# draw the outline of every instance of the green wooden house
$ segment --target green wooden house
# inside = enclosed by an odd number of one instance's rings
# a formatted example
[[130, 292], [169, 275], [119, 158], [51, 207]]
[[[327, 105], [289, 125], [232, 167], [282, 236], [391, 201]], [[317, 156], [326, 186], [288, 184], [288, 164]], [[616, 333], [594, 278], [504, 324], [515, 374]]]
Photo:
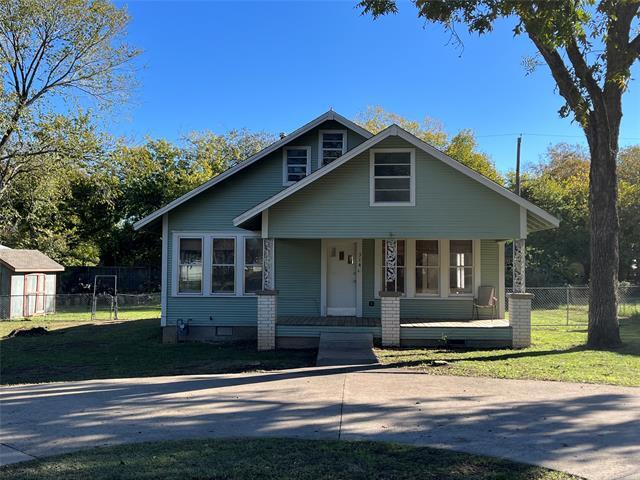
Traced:
[[[374, 135], [335, 112], [329, 111], [136, 223], [136, 230], [155, 222], [162, 222], [162, 325], [164, 341], [188, 340], [229, 341], [256, 339], [261, 349], [315, 345], [322, 332], [367, 332], [386, 345], [426, 344], [445, 341], [473, 345], [525, 345], [529, 334], [527, 320], [530, 297], [526, 294], [513, 295], [512, 318], [505, 321], [505, 242], [515, 240], [520, 248], [529, 233], [559, 226], [555, 217], [460, 163], [394, 124]], [[481, 287], [491, 287], [497, 302], [496, 309], [481, 309], [475, 319], [473, 306]]]

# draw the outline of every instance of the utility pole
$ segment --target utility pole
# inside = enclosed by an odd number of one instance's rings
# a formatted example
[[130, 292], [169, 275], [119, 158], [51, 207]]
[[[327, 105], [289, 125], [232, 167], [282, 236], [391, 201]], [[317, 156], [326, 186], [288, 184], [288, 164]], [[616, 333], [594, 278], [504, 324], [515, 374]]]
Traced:
[[519, 197], [521, 194], [520, 176], [521, 154], [521, 149], [522, 135], [521, 133], [517, 139], [517, 149], [516, 172], [516, 179], [515, 177], [516, 185], [516, 193]]

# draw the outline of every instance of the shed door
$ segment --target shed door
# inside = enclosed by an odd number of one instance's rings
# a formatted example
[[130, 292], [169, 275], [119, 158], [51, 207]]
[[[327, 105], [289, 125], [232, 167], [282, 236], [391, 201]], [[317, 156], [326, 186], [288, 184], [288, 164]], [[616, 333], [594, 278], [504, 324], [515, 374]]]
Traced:
[[356, 272], [357, 254], [357, 242], [353, 240], [332, 240], [327, 242], [327, 315], [334, 316], [339, 316], [343, 315], [356, 316], [356, 298], [357, 276]]
[[45, 299], [45, 281], [46, 279], [44, 274], [29, 274], [25, 276], [24, 303], [24, 316], [28, 317], [36, 314], [40, 314], [44, 313]]

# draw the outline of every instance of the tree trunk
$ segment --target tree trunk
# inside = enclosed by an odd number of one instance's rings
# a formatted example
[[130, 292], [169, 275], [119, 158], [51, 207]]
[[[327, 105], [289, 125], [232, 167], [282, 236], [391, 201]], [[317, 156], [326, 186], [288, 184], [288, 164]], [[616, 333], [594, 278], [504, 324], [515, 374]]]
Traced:
[[591, 157], [590, 172], [590, 246], [591, 266], [590, 264], [588, 346], [594, 348], [613, 348], [621, 344], [617, 314], [617, 293], [619, 258], [618, 236], [619, 226], [617, 207], [617, 177], [616, 173], [617, 135], [614, 142], [609, 131], [596, 120], [591, 119], [588, 136]]

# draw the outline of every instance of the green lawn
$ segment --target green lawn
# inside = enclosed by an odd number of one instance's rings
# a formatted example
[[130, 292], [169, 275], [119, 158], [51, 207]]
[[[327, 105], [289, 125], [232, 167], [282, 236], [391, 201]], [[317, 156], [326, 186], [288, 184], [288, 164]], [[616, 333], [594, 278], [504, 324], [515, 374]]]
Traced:
[[2, 338], [0, 342], [0, 384], [28, 383], [105, 378], [233, 372], [294, 368], [313, 365], [315, 361], [315, 351], [291, 351], [257, 352], [254, 344], [218, 346], [210, 344], [196, 343], [166, 345], [161, 343], [158, 318], [141, 320], [89, 323], [49, 320], [42, 320], [26, 322], [0, 322], [2, 336], [15, 328], [28, 326], [44, 326], [50, 331], [43, 336]]
[[429, 448], [385, 443], [275, 439], [253, 439], [249, 440], [204, 440], [151, 443], [92, 449], [11, 466], [0, 469], [0, 479], [25, 480], [29, 479], [52, 480], [65, 479], [69, 480], [146, 479], [276, 479], [280, 480], [331, 479], [398, 479], [451, 480], [455, 479], [502, 480], [570, 480], [578, 477], [541, 468], [498, 459]]
[[[587, 335], [586, 326], [558, 327], [547, 327], [539, 326], [558, 318], [559, 314], [553, 311], [543, 312], [535, 311], [533, 315], [535, 323], [532, 333], [532, 347], [520, 350], [497, 349], [479, 350], [454, 350], [418, 348], [412, 349], [377, 349], [376, 353], [383, 364], [392, 366], [416, 368], [427, 373], [472, 376], [484, 376], [500, 378], [549, 380], [578, 382], [599, 383], [630, 386], [640, 386], [640, 314], [621, 320], [621, 333], [624, 344], [621, 348], [614, 351], [602, 351], [586, 349], [585, 345]], [[433, 360], [445, 360], [449, 364], [442, 366], [431, 366]]]

